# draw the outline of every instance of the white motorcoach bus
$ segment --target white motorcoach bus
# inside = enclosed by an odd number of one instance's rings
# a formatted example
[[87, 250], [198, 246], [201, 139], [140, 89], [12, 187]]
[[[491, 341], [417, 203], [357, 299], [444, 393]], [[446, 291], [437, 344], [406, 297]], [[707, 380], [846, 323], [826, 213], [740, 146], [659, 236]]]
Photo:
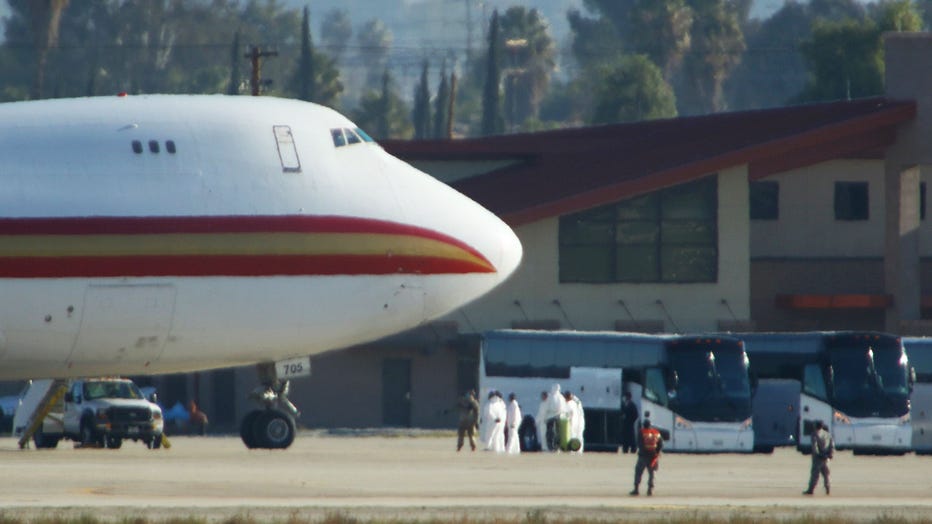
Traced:
[[542, 391], [550, 391], [555, 383], [577, 395], [583, 403], [586, 415], [585, 446], [586, 450], [616, 450], [620, 444], [622, 391], [630, 391], [643, 420], [645, 416], [665, 435], [665, 451], [694, 452], [751, 452], [754, 446], [751, 422], [751, 387], [748, 371], [748, 361], [739, 340], [722, 336], [686, 336], [654, 335], [607, 332], [500, 330], [483, 334], [480, 359], [480, 388], [482, 396], [495, 389], [505, 394], [516, 393], [525, 415], [536, 415]]
[[932, 454], [932, 337], [904, 337], [903, 342], [910, 364], [915, 371], [915, 382], [910, 398], [910, 406], [912, 433], [912, 447], [917, 455], [927, 455]]
[[[742, 341], [750, 361], [751, 374], [762, 384], [768, 379], [791, 379], [799, 382], [799, 400], [795, 407], [796, 433], [785, 444], [795, 443], [800, 451], [808, 453], [811, 447], [810, 436], [814, 422], [820, 420], [830, 427], [837, 449], [853, 449], [856, 453], [901, 454], [911, 450], [912, 433], [909, 398], [913, 374], [901, 339], [894, 335], [875, 332], [805, 332], [801, 333], [730, 333]], [[755, 413], [756, 420], [763, 421], [787, 416], [786, 412], [774, 413]]]

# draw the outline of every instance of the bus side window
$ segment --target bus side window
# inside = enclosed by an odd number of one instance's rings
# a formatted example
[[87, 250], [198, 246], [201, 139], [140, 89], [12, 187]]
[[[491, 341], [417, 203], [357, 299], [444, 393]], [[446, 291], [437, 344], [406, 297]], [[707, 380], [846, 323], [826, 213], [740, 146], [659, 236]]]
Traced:
[[662, 368], [648, 368], [645, 372], [645, 386], [643, 390], [644, 397], [654, 402], [664, 406], [668, 405], [668, 400], [665, 376]]
[[827, 400], [828, 397], [825, 382], [819, 364], [808, 364], [804, 367], [803, 388], [804, 392], [820, 399]]

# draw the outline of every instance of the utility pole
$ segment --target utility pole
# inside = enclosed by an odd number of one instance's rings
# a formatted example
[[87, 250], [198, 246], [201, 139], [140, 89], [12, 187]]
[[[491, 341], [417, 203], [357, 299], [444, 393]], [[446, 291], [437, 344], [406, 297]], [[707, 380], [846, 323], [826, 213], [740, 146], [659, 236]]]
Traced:
[[274, 57], [278, 56], [278, 51], [263, 51], [257, 46], [251, 46], [249, 52], [243, 56], [251, 60], [251, 68], [250, 83], [252, 96], [259, 96], [261, 83], [261, 59], [267, 57]]

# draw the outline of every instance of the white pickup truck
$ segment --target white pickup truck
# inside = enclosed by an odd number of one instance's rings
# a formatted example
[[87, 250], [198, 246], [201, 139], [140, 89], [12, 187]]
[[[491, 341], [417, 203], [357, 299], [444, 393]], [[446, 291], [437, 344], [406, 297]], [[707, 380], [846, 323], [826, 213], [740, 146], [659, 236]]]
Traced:
[[125, 439], [142, 442], [152, 449], [159, 448], [162, 442], [163, 421], [161, 408], [151, 399], [147, 399], [131, 380], [120, 378], [91, 378], [71, 381], [60, 409], [54, 409], [45, 419], [42, 425], [33, 437], [36, 448], [55, 448], [61, 438], [68, 438], [88, 447], [99, 446], [115, 449], [119, 448]]

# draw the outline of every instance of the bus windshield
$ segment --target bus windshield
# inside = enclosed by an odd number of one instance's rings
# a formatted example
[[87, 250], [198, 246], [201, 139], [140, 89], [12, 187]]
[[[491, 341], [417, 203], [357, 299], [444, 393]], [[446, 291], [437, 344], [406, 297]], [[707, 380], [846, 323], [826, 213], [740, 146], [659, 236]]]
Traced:
[[738, 348], [716, 348], [714, 353], [703, 347], [679, 347], [670, 348], [669, 354], [671, 367], [675, 374], [675, 394], [671, 400], [671, 408], [688, 420], [703, 422], [732, 422], [743, 421], [751, 416], [751, 397], [747, 369], [747, 361], [743, 352]]
[[837, 345], [829, 348], [831, 380], [831, 391], [835, 407], [849, 416], [862, 417], [892, 417], [905, 415], [908, 411], [909, 405], [908, 363], [901, 346], [897, 344], [872, 343], [869, 345], [853, 343]]

